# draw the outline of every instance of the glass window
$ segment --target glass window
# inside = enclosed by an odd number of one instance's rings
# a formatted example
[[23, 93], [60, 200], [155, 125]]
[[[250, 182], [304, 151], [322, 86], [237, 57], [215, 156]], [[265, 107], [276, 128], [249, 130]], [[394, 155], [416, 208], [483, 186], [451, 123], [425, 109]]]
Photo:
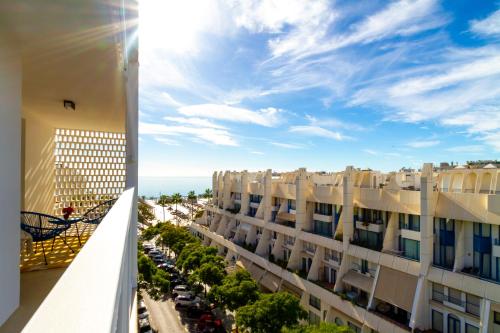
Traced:
[[500, 325], [500, 312], [494, 312], [494, 323], [498, 325]]
[[479, 328], [468, 323], [466, 323], [465, 328], [465, 333], [479, 333]]
[[357, 333], [361, 333], [361, 328], [350, 322], [348, 322], [348, 326], [353, 332]]
[[451, 314], [449, 314], [448, 317], [448, 323], [447, 321], [448, 327], [448, 333], [460, 333], [461, 329], [461, 323], [459, 318]]
[[318, 298], [312, 295], [310, 295], [309, 302], [310, 305], [319, 310], [321, 309], [321, 300]]
[[443, 315], [441, 312], [434, 310], [432, 310], [432, 329], [436, 331], [436, 332], [443, 333]]
[[309, 311], [309, 323], [313, 325], [319, 325], [321, 321], [320, 317], [316, 314], [313, 312]]
[[467, 312], [476, 316], [480, 316], [480, 302], [481, 298], [477, 296], [469, 294], [467, 294], [466, 297], [466, 312]]
[[403, 256], [411, 259], [418, 260], [419, 260], [420, 255], [420, 251], [419, 246], [420, 248], [420, 243], [419, 241], [403, 238], [401, 238], [401, 251], [403, 252]]
[[463, 304], [461, 298], [462, 292], [456, 289], [450, 288], [448, 288], [448, 302], [455, 304], [459, 306], [463, 306]]
[[336, 325], [341, 326], [343, 326], [344, 325], [342, 319], [338, 317], [336, 317], [334, 321]]
[[444, 298], [444, 286], [440, 284], [434, 283], [432, 285], [432, 299], [441, 303], [443, 302]]

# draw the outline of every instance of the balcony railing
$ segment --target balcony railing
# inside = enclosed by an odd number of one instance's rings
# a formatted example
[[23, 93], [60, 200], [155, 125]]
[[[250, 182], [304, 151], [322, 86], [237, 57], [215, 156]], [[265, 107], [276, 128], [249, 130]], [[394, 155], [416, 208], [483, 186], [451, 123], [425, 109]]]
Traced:
[[137, 257], [136, 224], [134, 214], [134, 206], [135, 196], [134, 189], [130, 189], [124, 192], [59, 280], [26, 325], [23, 332], [124, 332], [133, 331], [135, 323], [131, 318], [136, 313], [131, 310], [134, 298], [134, 290], [136, 279], [136, 261]]

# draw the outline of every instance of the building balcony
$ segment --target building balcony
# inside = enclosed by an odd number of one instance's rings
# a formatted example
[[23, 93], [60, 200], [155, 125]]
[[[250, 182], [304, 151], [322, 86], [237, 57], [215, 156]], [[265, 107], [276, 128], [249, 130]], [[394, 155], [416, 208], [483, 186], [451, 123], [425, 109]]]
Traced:
[[[123, 194], [94, 231], [87, 231], [81, 239], [81, 248], [75, 234], [66, 236], [68, 244], [76, 253], [71, 252], [61, 239], [55, 242], [54, 250], [49, 252], [52, 240], [45, 241], [48, 265], [45, 265], [39, 244], [37, 253], [29, 254], [24, 253], [20, 267], [21, 271], [20, 280], [21, 291], [19, 307], [0, 328], [0, 332], [59, 332], [62, 327], [65, 332], [85, 331], [96, 332], [122, 326], [124, 320], [129, 324], [135, 302], [135, 293], [132, 289], [136, 279], [134, 265], [136, 261], [136, 225], [132, 216], [134, 199], [134, 190], [130, 189]], [[100, 311], [95, 311], [96, 301], [99, 305]], [[125, 303], [130, 305], [123, 307]]]
[[360, 221], [356, 221], [356, 229], [369, 231], [378, 233], [383, 232], [383, 224], [381, 223], [370, 222]]
[[350, 243], [354, 245], [355, 245], [369, 249], [380, 252], [382, 250], [383, 244], [381, 241], [373, 242], [369, 240], [365, 239], [355, 239], [350, 242]]
[[324, 222], [333, 222], [333, 216], [331, 215], [325, 215], [321, 213], [317, 212], [316, 211], [313, 215], [313, 220], [316, 220]]

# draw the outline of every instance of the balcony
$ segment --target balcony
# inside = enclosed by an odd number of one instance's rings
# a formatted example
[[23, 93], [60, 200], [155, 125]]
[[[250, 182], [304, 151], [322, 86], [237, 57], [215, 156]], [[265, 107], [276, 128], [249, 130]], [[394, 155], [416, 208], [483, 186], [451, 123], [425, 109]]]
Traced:
[[[127, 323], [131, 315], [129, 311], [134, 301], [135, 293], [132, 288], [135, 281], [134, 263], [136, 259], [135, 223], [132, 217], [134, 198], [134, 190], [130, 189], [123, 194], [93, 233], [88, 233], [82, 240], [82, 247], [77, 255], [72, 254], [61, 241], [57, 241], [53, 251], [48, 253], [49, 266], [43, 267], [43, 258], [40, 252], [26, 257], [21, 266], [21, 293], [20, 306], [0, 328], [0, 332], [18, 332], [22, 330], [29, 332], [55, 332], [62, 328], [66, 332], [81, 331], [96, 332], [104, 330], [111, 331], [113, 327], [122, 327], [124, 319]], [[70, 241], [69, 245], [78, 248], [77, 237], [69, 236]], [[95, 311], [96, 301], [102, 311]], [[121, 306], [124, 302], [130, 305], [126, 307]]]

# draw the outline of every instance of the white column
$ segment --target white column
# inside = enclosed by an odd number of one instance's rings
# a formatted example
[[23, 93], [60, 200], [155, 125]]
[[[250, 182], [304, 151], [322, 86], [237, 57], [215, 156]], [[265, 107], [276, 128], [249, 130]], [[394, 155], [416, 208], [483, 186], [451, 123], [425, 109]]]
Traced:
[[243, 216], [248, 214], [249, 206], [249, 202], [248, 181], [248, 173], [245, 169], [242, 173], [241, 178], [241, 207], [240, 212]]
[[20, 174], [21, 166], [21, 141], [22, 73], [21, 60], [15, 49], [0, 37], [0, 157], [0, 209], [2, 216], [0, 231], [0, 280], [2, 285], [0, 289], [0, 327], [19, 305], [20, 281], [19, 264], [20, 242], [20, 233], [19, 218], [21, 191], [21, 177], [25, 176]]
[[353, 168], [352, 166], [347, 166], [343, 176], [343, 209], [342, 213], [343, 231], [343, 247], [344, 251], [347, 251], [349, 243], [353, 236], [354, 231], [353, 220], [353, 182], [352, 178]]
[[212, 178], [212, 203], [213, 205], [217, 205], [218, 203], [218, 184], [217, 171], [214, 171]]
[[426, 275], [433, 258], [433, 221], [434, 217], [433, 178], [433, 170], [432, 163], [424, 163], [422, 170], [420, 191], [421, 199], [420, 198], [421, 210], [420, 224], [421, 230], [420, 254], [421, 270], [421, 274]]
[[265, 174], [264, 183], [264, 195], [262, 199], [264, 202], [263, 201], [264, 209], [264, 215], [263, 213], [264, 222], [266, 223], [270, 221], [272, 216], [272, 173], [271, 169], [268, 169]]
[[297, 231], [305, 230], [306, 226], [306, 217], [307, 197], [306, 195], [307, 191], [307, 175], [306, 168], [300, 168], [298, 171], [296, 181], [296, 223], [295, 227]]
[[225, 209], [230, 208], [231, 204], [231, 176], [230, 171], [226, 171], [224, 174], [223, 183], [224, 181], [223, 194], [223, 209]]

